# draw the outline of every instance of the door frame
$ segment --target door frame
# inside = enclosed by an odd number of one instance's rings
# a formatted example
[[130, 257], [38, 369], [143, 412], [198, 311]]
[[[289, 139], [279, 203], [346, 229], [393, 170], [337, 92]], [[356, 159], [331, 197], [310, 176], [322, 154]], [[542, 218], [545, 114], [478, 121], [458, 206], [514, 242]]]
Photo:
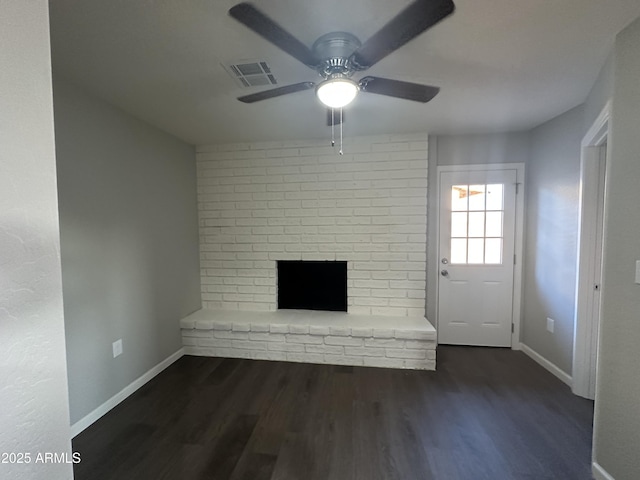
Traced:
[[[582, 140], [581, 149], [578, 252], [577, 261], [574, 326], [572, 381], [572, 390], [574, 394], [591, 399], [595, 397], [597, 351], [599, 334], [600, 311], [593, 312], [594, 288], [594, 280], [597, 261], [602, 265], [602, 255], [604, 248], [604, 237], [599, 249], [597, 243], [597, 228], [605, 230], [606, 220], [606, 179], [602, 193], [599, 197], [599, 182], [605, 180], [610, 141], [608, 143], [611, 106], [609, 101]], [[598, 212], [601, 208], [602, 220], [598, 225]], [[602, 285], [600, 285], [600, 297], [602, 297]], [[597, 319], [593, 319], [597, 312]]]
[[440, 240], [440, 184], [441, 172], [469, 172], [481, 170], [516, 170], [516, 198], [514, 250], [516, 260], [514, 266], [512, 320], [511, 349], [516, 350], [521, 350], [520, 339], [522, 292], [523, 250], [525, 179], [525, 163], [495, 163], [493, 164], [474, 164], [441, 166], [437, 166], [436, 197], [437, 201], [436, 216], [436, 248], [435, 265], [430, 268], [432, 276], [435, 280], [435, 297], [436, 331], [438, 330], [439, 316], [439, 297], [440, 283], [439, 266]]

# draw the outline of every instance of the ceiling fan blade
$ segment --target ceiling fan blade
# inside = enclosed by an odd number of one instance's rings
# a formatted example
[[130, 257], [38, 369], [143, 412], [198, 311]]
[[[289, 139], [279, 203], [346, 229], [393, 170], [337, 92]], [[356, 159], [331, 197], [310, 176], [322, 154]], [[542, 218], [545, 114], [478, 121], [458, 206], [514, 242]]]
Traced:
[[244, 103], [252, 103], [268, 99], [311, 89], [315, 87], [314, 82], [300, 82], [302, 83], [293, 84], [259, 92], [237, 98], [238, 100]]
[[378, 77], [368, 76], [360, 80], [359, 85], [361, 91], [371, 93], [383, 95], [415, 101], [424, 103], [428, 102], [437, 95], [440, 89], [437, 87], [407, 82]]
[[255, 7], [248, 3], [241, 3], [229, 9], [229, 15], [256, 33], [309, 67], [314, 68], [321, 62], [311, 51], [308, 47]]
[[363, 70], [375, 64], [392, 52], [396, 50], [434, 25], [454, 12], [455, 6], [452, 0], [416, 0], [402, 11], [365, 42], [351, 57], [351, 61], [358, 69]]
[[331, 126], [332, 124], [335, 126], [339, 125], [345, 121], [346, 117], [344, 108], [341, 116], [340, 109], [333, 109], [333, 119], [332, 116], [332, 109], [327, 107], [327, 126]]

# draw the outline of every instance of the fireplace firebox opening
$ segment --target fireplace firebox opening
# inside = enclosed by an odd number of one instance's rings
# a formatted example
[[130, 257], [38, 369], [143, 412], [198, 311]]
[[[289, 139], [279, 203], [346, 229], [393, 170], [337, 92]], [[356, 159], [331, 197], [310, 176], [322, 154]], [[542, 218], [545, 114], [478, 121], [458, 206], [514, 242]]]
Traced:
[[336, 311], [347, 312], [347, 261], [277, 261], [278, 295], [278, 309], [294, 309]]

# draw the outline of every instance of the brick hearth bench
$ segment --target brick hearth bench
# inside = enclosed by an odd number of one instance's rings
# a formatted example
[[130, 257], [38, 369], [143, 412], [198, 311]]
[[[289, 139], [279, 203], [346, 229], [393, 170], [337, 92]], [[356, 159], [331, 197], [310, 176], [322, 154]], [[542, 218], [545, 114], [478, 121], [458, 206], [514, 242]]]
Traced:
[[202, 309], [181, 320], [181, 329], [185, 354], [193, 355], [359, 366], [435, 370], [436, 360], [436, 330], [424, 317], [367, 316], [335, 312], [292, 310], [280, 310], [276, 312], [250, 312], [211, 310]]

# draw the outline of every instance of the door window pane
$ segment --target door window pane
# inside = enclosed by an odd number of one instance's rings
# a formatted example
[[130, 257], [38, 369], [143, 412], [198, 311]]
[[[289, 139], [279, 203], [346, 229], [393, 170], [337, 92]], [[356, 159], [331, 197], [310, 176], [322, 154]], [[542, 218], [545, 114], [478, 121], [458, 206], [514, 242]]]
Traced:
[[485, 185], [469, 185], [469, 211], [485, 211]]
[[463, 264], [467, 263], [467, 259], [466, 255], [467, 249], [467, 239], [451, 239], [451, 264]]
[[502, 264], [502, 238], [487, 238], [485, 245], [485, 264]]
[[452, 212], [451, 231], [451, 237], [467, 237], [467, 212]]
[[504, 189], [502, 184], [487, 184], [486, 203], [486, 210], [503, 210], [504, 198]]
[[484, 263], [484, 238], [469, 238], [468, 241], [468, 258], [467, 263], [472, 264], [480, 264]]
[[469, 212], [469, 228], [468, 237], [484, 237], [485, 223], [485, 212]]
[[503, 219], [503, 212], [486, 212], [486, 237], [502, 237]]
[[457, 185], [452, 187], [452, 211], [468, 211], [468, 185]]

